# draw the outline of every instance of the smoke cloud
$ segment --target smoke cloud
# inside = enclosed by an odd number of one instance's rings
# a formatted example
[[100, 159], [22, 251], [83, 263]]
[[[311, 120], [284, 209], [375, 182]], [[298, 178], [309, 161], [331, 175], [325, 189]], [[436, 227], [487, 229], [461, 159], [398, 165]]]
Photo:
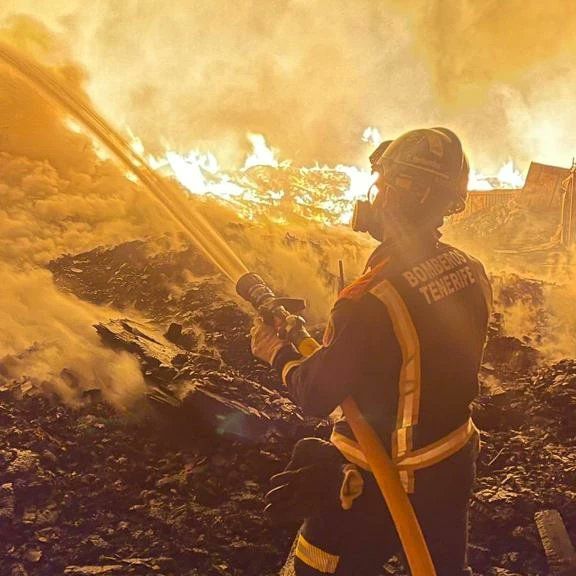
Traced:
[[447, 125], [457, 130], [470, 150], [473, 164], [484, 171], [494, 170], [511, 157], [524, 169], [531, 159], [569, 165], [576, 143], [571, 88], [575, 81], [571, 57], [575, 46], [576, 7], [561, 0], [511, 0], [504, 3], [491, 0], [344, 1], [252, 0], [240, 3], [229, 0], [176, 0], [166, 3], [102, 0], [97, 2], [20, 0], [0, 6], [0, 18], [21, 14], [34, 15], [61, 36], [63, 44], [88, 71], [87, 90], [98, 106], [118, 128], [130, 126], [151, 151], [160, 151], [166, 145], [183, 151], [196, 148], [215, 151], [222, 162], [235, 164], [246, 155], [246, 132], [262, 132], [283, 156], [304, 164], [365, 162], [368, 151], [360, 137], [366, 126], [375, 126], [389, 138], [418, 125]]
[[110, 312], [91, 306], [57, 290], [48, 272], [38, 269], [21, 271], [0, 262], [0, 273], [3, 279], [0, 288], [0, 375], [9, 378], [24, 378], [72, 403], [79, 402], [83, 389], [100, 388], [104, 397], [118, 406], [127, 406], [144, 393], [144, 383], [137, 361], [127, 353], [116, 353], [101, 346], [92, 325], [95, 321], [110, 319]]
[[[44, 2], [21, 0], [0, 5], [0, 36], [56, 71], [61, 81], [87, 94], [114, 127], [137, 134], [149, 152], [160, 154], [166, 149], [213, 151], [224, 166], [238, 167], [249, 151], [246, 133], [262, 133], [283, 157], [301, 164], [365, 164], [369, 149], [360, 139], [366, 126], [375, 126], [387, 138], [420, 125], [448, 125], [460, 134], [477, 168], [492, 171], [511, 156], [522, 168], [532, 159], [567, 165], [576, 146], [572, 61], [576, 8], [560, 0], [495, 2], [491, 0], [347, 2], [340, 0], [215, 1], [175, 0], [168, 3], [59, 0]], [[77, 253], [100, 245], [165, 234], [171, 229], [138, 185], [133, 184], [91, 139], [74, 128], [69, 119], [5, 67], [0, 64], [0, 271], [12, 280], [3, 284], [0, 293], [2, 321], [8, 328], [0, 344], [0, 357], [12, 377], [26, 368], [41, 381], [49, 376], [73, 398], [75, 391], [59, 376], [61, 368], [72, 367], [85, 387], [99, 385], [112, 397], [116, 392], [112, 382], [122, 378], [130, 391], [142, 387], [141, 376], [133, 361], [100, 347], [90, 325], [103, 313], [55, 290], [47, 273], [37, 267], [64, 252]], [[269, 224], [235, 241], [251, 268], [261, 270], [274, 261], [272, 275], [286, 292], [312, 296], [314, 317], [324, 314], [334, 281], [330, 274], [319, 283], [314, 275], [320, 259], [351, 261], [351, 277], [369, 247], [361, 243], [343, 254], [337, 239], [321, 257], [307, 244], [289, 246]], [[214, 221], [224, 230], [226, 212], [217, 212]], [[18, 355], [27, 349], [27, 363], [18, 362]], [[320, 262], [323, 269], [336, 271], [333, 264]], [[262, 237], [267, 239], [266, 250], [261, 250]], [[306, 236], [312, 243], [317, 230]]]
[[[52, 259], [64, 253], [78, 253], [102, 245], [113, 245], [136, 238], [165, 236], [173, 247], [177, 245], [173, 233], [174, 224], [160, 213], [143, 188], [129, 180], [126, 175], [86, 133], [79, 131], [66, 114], [10, 69], [0, 65], [0, 127], [0, 272], [5, 280], [0, 289], [0, 321], [4, 331], [0, 341], [0, 378], [28, 378], [73, 403], [80, 398], [82, 390], [98, 387], [108, 400], [123, 406], [143, 392], [143, 379], [136, 362], [129, 355], [116, 353], [101, 346], [92, 326], [96, 322], [116, 316], [117, 312], [92, 306], [57, 290], [44, 266]], [[366, 246], [361, 242], [342, 249], [337, 239], [350, 233], [335, 233], [331, 244], [315, 251], [322, 234], [318, 229], [295, 224], [288, 229], [300, 239], [287, 240], [266, 217], [259, 225], [246, 223], [239, 238], [230, 238], [250, 266], [260, 270], [268, 269], [276, 287], [285, 293], [297, 293], [309, 298], [311, 319], [323, 319], [336, 288], [335, 277], [338, 257], [352, 261], [349, 273], [357, 273], [358, 256]], [[28, 18], [16, 18], [0, 35], [48, 65], [59, 80], [81, 92], [86, 76], [70, 59], [60, 40], [41, 24]], [[196, 209], [204, 211], [221, 231], [238, 218], [230, 209], [217, 204], [198, 202]]]
[[[124, 407], [144, 391], [144, 382], [137, 363], [130, 355], [117, 353], [102, 347], [91, 324], [115, 316], [113, 311], [94, 307], [56, 289], [48, 271], [41, 269], [49, 260], [67, 252], [75, 253], [104, 244], [111, 244], [151, 234], [161, 235], [167, 228], [137, 186], [130, 182], [116, 165], [99, 155], [88, 137], [70, 129], [70, 120], [6, 67], [0, 66], [0, 274], [0, 379], [28, 379], [73, 403], [80, 399], [83, 389], [99, 388], [106, 399]], [[44, 28], [33, 21], [21, 19], [12, 27], [3, 31], [1, 38], [30, 44], [31, 52], [38, 51], [47, 57], [59, 57], [58, 45]], [[81, 70], [63, 61], [59, 73], [68, 82], [80, 86], [82, 75]]]
[[483, 166], [490, 162], [490, 155], [501, 154], [504, 146], [510, 157], [522, 164], [530, 160], [537, 160], [554, 164], [569, 165], [576, 148], [576, 136], [571, 128], [576, 117], [571, 101], [576, 77], [572, 63], [576, 40], [572, 31], [576, 24], [576, 5], [558, 0], [543, 2], [536, 0], [510, 0], [506, 2], [491, 0], [473, 0], [429, 1], [420, 0], [409, 3], [394, 2], [410, 16], [414, 38], [429, 66], [433, 93], [449, 118], [456, 118], [464, 133], [471, 139], [476, 129], [477, 143], [467, 140], [477, 165]]

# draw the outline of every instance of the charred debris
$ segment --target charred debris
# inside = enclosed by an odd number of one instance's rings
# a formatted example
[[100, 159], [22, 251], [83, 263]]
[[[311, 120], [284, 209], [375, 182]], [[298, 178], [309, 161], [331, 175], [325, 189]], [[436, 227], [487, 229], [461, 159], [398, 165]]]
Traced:
[[[81, 406], [67, 407], [43, 394], [40, 383], [24, 379], [11, 381], [0, 371], [0, 463], [3, 473], [0, 488], [0, 573], [14, 576], [66, 574], [85, 575], [142, 574], [174, 575], [275, 574], [290, 544], [290, 533], [270, 526], [263, 517], [263, 498], [269, 476], [282, 468], [297, 437], [328, 434], [328, 422], [304, 418], [283, 391], [278, 378], [250, 356], [248, 337], [251, 318], [224, 281], [194, 250], [151, 250], [144, 242], [132, 242], [59, 259], [49, 265], [58, 287], [87, 301], [125, 311], [125, 315], [94, 326], [104, 344], [137, 356], [148, 384], [148, 399], [128, 414], [119, 412], [103, 401], [99, 390], [84, 390]], [[505, 311], [519, 302], [542, 307], [545, 284], [513, 276], [496, 278], [498, 302], [481, 377], [482, 393], [474, 409], [476, 422], [482, 430], [483, 448], [479, 463], [479, 477], [472, 506], [471, 564], [478, 575], [545, 575], [549, 568], [535, 516], [545, 510], [557, 510], [572, 540], [576, 542], [576, 422], [576, 360], [547, 364], [539, 351], [539, 327], [522, 339], [505, 335]], [[386, 573], [403, 574], [392, 563]]]

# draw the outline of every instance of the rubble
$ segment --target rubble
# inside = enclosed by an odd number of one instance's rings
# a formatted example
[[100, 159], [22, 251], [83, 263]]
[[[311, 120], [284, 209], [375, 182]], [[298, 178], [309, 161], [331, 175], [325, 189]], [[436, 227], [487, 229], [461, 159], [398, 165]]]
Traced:
[[[242, 376], [236, 371], [226, 366], [217, 358], [184, 350], [175, 346], [150, 328], [123, 318], [97, 325], [96, 329], [104, 341], [115, 347], [120, 347], [136, 354], [140, 359], [149, 382], [155, 383], [158, 387], [151, 391], [150, 398], [156, 402], [173, 408], [178, 411], [177, 417], [188, 422], [197, 432], [214, 433], [224, 436], [234, 436], [257, 442], [266, 441], [272, 433], [286, 434], [293, 437], [302, 435], [306, 425], [297, 407], [278, 393]], [[311, 421], [311, 431], [317, 422]]]
[[487, 210], [483, 210], [471, 215], [463, 220], [458, 220], [452, 224], [449, 222], [445, 229], [445, 234], [449, 242], [459, 246], [466, 246], [471, 239], [481, 244], [484, 250], [488, 250], [496, 256], [506, 254], [506, 260], [510, 263], [510, 257], [516, 254], [522, 254], [525, 261], [526, 254], [538, 258], [537, 251], [551, 248], [560, 242], [554, 240], [559, 231], [560, 221], [560, 211], [555, 207], [532, 207], [523, 202], [519, 197]]
[[535, 520], [550, 567], [552, 574], [567, 575], [576, 574], [576, 552], [564, 525], [561, 515], [555, 510], [545, 510], [535, 514]]
[[[134, 241], [109, 249], [101, 248], [76, 256], [63, 256], [49, 265], [60, 288], [94, 304], [109, 305], [118, 310], [126, 310], [162, 327], [167, 339], [187, 351], [192, 333], [196, 336], [197, 343], [194, 352], [219, 358], [223, 363], [238, 370], [243, 375], [271, 388], [281, 388], [279, 378], [251, 356], [247, 336], [253, 319], [239, 300], [235, 301], [235, 295], [224, 278], [192, 248], [181, 250], [163, 250], [141, 241]], [[178, 330], [188, 337], [187, 343], [173, 340]], [[171, 323], [181, 326], [170, 331]]]
[[0, 524], [12, 521], [14, 519], [15, 511], [15, 501], [13, 485], [12, 483], [6, 483], [1, 485], [0, 486]]
[[488, 341], [485, 351], [485, 361], [489, 363], [494, 363], [504, 367], [509, 371], [516, 373], [529, 370], [538, 365], [542, 357], [541, 353], [536, 349], [524, 343], [518, 338], [511, 336], [495, 336]]
[[[11, 479], [12, 488], [3, 486], [0, 494], [1, 510], [9, 510], [10, 526], [0, 520], [0, 574], [10, 574], [13, 565], [20, 563], [29, 573], [50, 576], [88, 567], [121, 565], [125, 574], [157, 573], [143, 564], [160, 565], [159, 574], [221, 574], [220, 563], [234, 566], [232, 573], [241, 573], [239, 566], [253, 563], [261, 574], [271, 573], [280, 561], [283, 533], [265, 524], [262, 517], [262, 494], [269, 475], [279, 471], [293, 441], [277, 436], [268, 437], [266, 444], [257, 446], [243, 440], [215, 436], [203, 439], [181, 434], [181, 430], [145, 415], [128, 419], [103, 403], [75, 409], [57, 404], [44, 397], [22, 399], [17, 405], [0, 401], [0, 407], [12, 416], [12, 425], [0, 435], [0, 450], [8, 466], [24, 453], [40, 454], [49, 448], [57, 462], [39, 457], [36, 469], [17, 466]], [[38, 486], [38, 475], [51, 481]], [[248, 549], [255, 557], [246, 559]]]
[[89, 576], [107, 576], [113, 574], [122, 574], [126, 568], [121, 564], [111, 564], [113, 565], [89, 566], [73, 566], [75, 565], [67, 566], [64, 570], [64, 575]]
[[[258, 575], [276, 574], [291, 544], [293, 534], [269, 525], [262, 514], [269, 476], [282, 469], [297, 437], [327, 434], [327, 422], [304, 420], [284, 393], [277, 375], [250, 357], [248, 338], [250, 314], [231, 298], [221, 278], [190, 250], [175, 252], [149, 251], [144, 243], [131, 244], [63, 258], [51, 265], [57, 284], [84, 299], [122, 309], [126, 316], [96, 326], [104, 344], [132, 352], [140, 360], [150, 392], [151, 405], [134, 407], [132, 414], [119, 413], [104, 402], [96, 389], [86, 391], [83, 404], [72, 408], [40, 395], [15, 396], [0, 393], [0, 467], [10, 473], [0, 477], [0, 574], [63, 574]], [[573, 415], [576, 404], [576, 361], [566, 360], [548, 366], [538, 352], [538, 341], [507, 336], [497, 318], [491, 329], [490, 346], [481, 374], [482, 394], [474, 408], [474, 418], [482, 432], [483, 447], [478, 466], [478, 480], [472, 505], [471, 563], [476, 575], [543, 576], [549, 570], [534, 519], [536, 512], [552, 508], [561, 514], [571, 539], [576, 540], [576, 426]], [[542, 287], [517, 281], [502, 285], [500, 314], [521, 298], [538, 305]], [[385, 568], [389, 574], [404, 574], [394, 561]], [[192, 262], [202, 273], [184, 277]]]
[[[0, 437], [0, 452], [6, 468], [12, 466], [11, 489], [0, 493], [14, 496], [10, 530], [0, 521], [0, 573], [11, 573], [12, 565], [22, 565], [29, 574], [49, 575], [89, 567], [122, 566], [125, 574], [156, 573], [150, 568], [126, 564], [124, 560], [138, 558], [154, 566], [159, 558], [172, 558], [157, 573], [166, 575], [195, 574], [275, 574], [291, 541], [291, 534], [269, 525], [261, 513], [269, 476], [283, 468], [294, 440], [274, 433], [256, 443], [232, 436], [198, 436], [145, 414], [128, 418], [103, 403], [91, 404], [75, 409], [62, 406], [44, 397], [30, 397], [15, 403], [0, 399], [0, 412], [9, 423]], [[512, 574], [539, 576], [546, 574], [546, 561], [534, 521], [534, 512], [550, 508], [560, 510], [572, 539], [576, 536], [576, 473], [576, 429], [567, 421], [576, 404], [576, 362], [566, 361], [536, 370], [532, 375], [491, 383], [477, 405], [475, 419], [483, 431], [478, 483], [472, 507], [471, 561], [477, 575]], [[25, 557], [28, 549], [42, 550], [42, 556], [35, 564]], [[483, 373], [483, 379], [498, 379], [498, 365]], [[560, 389], [563, 400], [549, 402]], [[496, 420], [486, 417], [492, 411], [500, 416]], [[36, 469], [21, 463], [34, 460]], [[38, 476], [45, 478], [38, 486]]]
[[[576, 361], [563, 361], [550, 366], [542, 366], [530, 374], [517, 375], [513, 380], [502, 380], [500, 384], [502, 391], [494, 396], [482, 396], [479, 400], [473, 417], [482, 431], [483, 448], [478, 467], [478, 485], [472, 505], [472, 541], [480, 539], [501, 567], [519, 574], [547, 574], [547, 568], [533, 515], [548, 508], [555, 508], [562, 514], [572, 539], [576, 541], [576, 449], [576, 427], [569, 416], [573, 412], [576, 401]], [[555, 387], [563, 388], [562, 398], [557, 401], [553, 400]], [[495, 413], [499, 414], [497, 420], [490, 416]], [[473, 558], [478, 553], [472, 547]]]

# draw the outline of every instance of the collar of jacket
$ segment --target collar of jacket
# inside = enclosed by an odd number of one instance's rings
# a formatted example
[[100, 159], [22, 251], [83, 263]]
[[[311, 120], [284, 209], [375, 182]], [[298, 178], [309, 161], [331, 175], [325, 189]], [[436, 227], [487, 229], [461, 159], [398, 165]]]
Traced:
[[442, 235], [440, 231], [436, 229], [434, 230], [401, 239], [389, 239], [381, 243], [372, 253], [368, 259], [364, 271], [372, 270], [387, 258], [397, 255], [401, 255], [405, 257], [408, 254], [416, 254], [437, 244]]

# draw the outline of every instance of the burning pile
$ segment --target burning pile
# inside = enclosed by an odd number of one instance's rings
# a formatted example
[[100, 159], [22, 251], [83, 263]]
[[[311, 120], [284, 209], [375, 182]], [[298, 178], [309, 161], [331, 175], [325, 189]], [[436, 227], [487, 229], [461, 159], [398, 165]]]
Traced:
[[[167, 151], [162, 159], [147, 155], [147, 161], [159, 172], [176, 180], [192, 195], [212, 197], [230, 205], [243, 219], [253, 220], [261, 216], [279, 224], [295, 220], [309, 220], [326, 224], [346, 223], [350, 220], [353, 200], [365, 195], [373, 180], [371, 173], [352, 166], [339, 165], [335, 167], [323, 166], [297, 167], [286, 161], [279, 163], [262, 135], [248, 135], [258, 140], [252, 140], [253, 148], [252, 154], [248, 156], [243, 167], [232, 171], [221, 170], [215, 156], [196, 152], [181, 155], [173, 151]], [[136, 141], [131, 144], [137, 151], [143, 151]]]

